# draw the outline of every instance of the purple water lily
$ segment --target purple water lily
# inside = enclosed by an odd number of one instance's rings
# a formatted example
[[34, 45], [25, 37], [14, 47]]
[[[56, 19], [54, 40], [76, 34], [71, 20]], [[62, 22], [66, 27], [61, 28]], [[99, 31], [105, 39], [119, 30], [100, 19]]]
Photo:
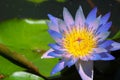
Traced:
[[109, 60], [113, 60], [115, 59], [111, 54], [110, 56], [110, 51], [112, 51], [120, 49], [120, 43], [115, 42], [111, 40], [109, 40], [105, 39], [109, 36], [110, 32], [111, 31], [108, 31], [112, 24], [112, 21], [108, 22], [109, 16], [110, 18], [110, 13], [108, 13], [103, 16], [101, 16], [101, 15], [97, 17], [96, 12], [97, 14], [97, 9], [96, 7], [93, 9], [91, 11], [88, 15], [86, 19], [83, 13], [81, 6], [80, 6], [76, 13], [75, 18], [75, 20], [74, 20], [69, 11], [65, 8], [63, 10], [63, 19], [65, 20], [62, 20], [53, 16], [49, 14], [48, 15], [49, 19], [50, 17], [50, 22], [48, 22], [49, 29], [48, 31], [56, 43], [48, 45], [51, 47], [45, 54], [43, 54], [42, 58], [61, 58], [61, 59], [58, 63], [53, 69], [51, 73], [52, 75], [60, 71], [67, 66], [70, 67], [75, 64], [77, 70], [83, 80], [93, 80], [93, 61], [96, 60], [105, 60], [105, 61]]

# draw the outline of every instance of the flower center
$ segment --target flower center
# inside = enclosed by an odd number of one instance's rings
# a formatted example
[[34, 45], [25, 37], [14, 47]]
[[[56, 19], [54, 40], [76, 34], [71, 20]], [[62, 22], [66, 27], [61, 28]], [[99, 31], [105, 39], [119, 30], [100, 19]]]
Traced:
[[93, 50], [94, 47], [95, 49], [96, 45], [96, 40], [95, 40], [93, 32], [92, 32], [85, 27], [84, 28], [76, 29], [76, 27], [72, 27], [74, 28], [68, 33], [64, 33], [63, 43], [63, 47], [67, 50], [67, 52], [71, 54], [75, 57], [84, 57], [88, 55], [90, 55], [90, 54]]

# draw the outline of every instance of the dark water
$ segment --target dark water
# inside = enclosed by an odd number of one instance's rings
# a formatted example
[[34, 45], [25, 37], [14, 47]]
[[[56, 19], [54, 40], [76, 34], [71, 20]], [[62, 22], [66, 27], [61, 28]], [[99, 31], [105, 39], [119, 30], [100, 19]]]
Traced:
[[[65, 0], [67, 1], [63, 3], [59, 3], [54, 0], [46, 0], [42, 3], [37, 4], [29, 2], [28, 2], [25, 0], [0, 0], [0, 20], [3, 20], [13, 18], [30, 18], [43, 19], [47, 18], [47, 14], [50, 13], [56, 16], [61, 17], [62, 17], [62, 11], [63, 7], [67, 7], [71, 12], [74, 15], [79, 5], [82, 5], [85, 15], [86, 14], [91, 10], [90, 6], [87, 2], [87, 0]], [[117, 1], [111, 0], [93, 0], [94, 4], [100, 9], [101, 13], [105, 14], [105, 13], [110, 11], [112, 15], [111, 18], [113, 19], [114, 23], [119, 23], [120, 21], [119, 15], [120, 13], [120, 3], [115, 2]]]
[[[87, 0], [66, 0], [66, 2], [62, 3], [57, 2], [54, 0], [46, 0], [42, 3], [37, 4], [29, 2], [26, 0], [0, 0], [0, 21], [1, 21], [13, 18], [26, 18], [43, 19], [48, 19], [47, 14], [49, 13], [54, 15], [55, 16], [62, 18], [62, 13], [63, 7], [67, 7], [71, 12], [74, 16], [75, 14], [75, 13], [79, 5], [82, 5], [83, 9], [85, 14], [89, 14], [88, 13], [91, 9], [90, 5], [88, 4]], [[120, 16], [119, 18], [120, 10], [120, 3], [117, 2], [113, 0], [92, 0], [94, 4], [98, 7], [101, 13], [104, 14], [108, 12], [111, 12], [111, 19], [113, 22], [113, 24], [115, 27], [113, 31], [113, 33], [119, 29], [120, 29], [120, 27], [117, 26], [120, 26]]]
[[[47, 14], [49, 13], [55, 16], [62, 18], [62, 13], [63, 7], [67, 7], [72, 14], [73, 15], [75, 15], [75, 13], [79, 5], [82, 5], [85, 15], [89, 14], [88, 13], [91, 9], [90, 5], [87, 2], [87, 0], [65, 0], [67, 1], [63, 3], [59, 3], [54, 0], [49, 0], [39, 4], [37, 4], [25, 1], [26, 0], [0, 0], [0, 21], [4, 21], [9, 19], [18, 18], [25, 18], [42, 19], [48, 19]], [[115, 61], [111, 61], [103, 62], [105, 61], [95, 62], [95, 80], [120, 80], [120, 51], [116, 51], [111, 53], [116, 57], [116, 59]], [[92, 0], [93, 2], [99, 9], [102, 14], [106, 14], [105, 13], [110, 11], [111, 13], [111, 19], [109, 20], [112, 20], [114, 27], [111, 28], [112, 34], [113, 36], [116, 32], [116, 31], [120, 30], [120, 3], [117, 2], [113, 0]], [[70, 72], [66, 72], [68, 73], [63, 73], [66, 75]], [[71, 78], [75, 76], [71, 76], [70, 76]]]

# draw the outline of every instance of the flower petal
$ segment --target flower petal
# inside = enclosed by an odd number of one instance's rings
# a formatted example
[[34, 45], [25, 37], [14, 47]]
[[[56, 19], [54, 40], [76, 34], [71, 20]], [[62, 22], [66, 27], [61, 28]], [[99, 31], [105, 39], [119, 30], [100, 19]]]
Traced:
[[52, 30], [48, 30], [49, 33], [53, 38], [56, 42], [61, 42], [62, 36], [61, 34], [57, 32]]
[[110, 12], [106, 14], [101, 18], [100, 23], [101, 24], [105, 24], [108, 20], [110, 16]]
[[54, 58], [54, 57], [47, 55], [51, 52], [55, 50], [52, 49], [50, 49], [42, 55], [41, 59], [44, 58]]
[[96, 19], [97, 7], [95, 7], [95, 9], [94, 7], [88, 15], [86, 19], [86, 22], [89, 26], [90, 23]]
[[63, 58], [68, 59], [69, 59], [73, 56], [70, 54], [65, 52], [63, 55]]
[[98, 60], [101, 60], [101, 58], [99, 54], [100, 53], [96, 53], [92, 55], [91, 54], [90, 60], [96, 60], [94, 61]]
[[66, 64], [69, 68], [70, 67], [76, 63], [78, 59], [70, 59], [66, 62], [65, 66]]
[[53, 16], [50, 14], [48, 14], [49, 19], [57, 26], [58, 26], [57, 18]]
[[49, 29], [54, 31], [59, 32], [58, 27], [51, 22], [47, 22], [47, 24], [49, 27]]
[[63, 50], [60, 45], [56, 44], [49, 44], [49, 46], [53, 49], [57, 51], [63, 51]]
[[104, 41], [101, 45], [100, 43], [99, 47], [106, 48], [107, 48], [107, 49], [111, 47], [111, 44], [115, 41], [109, 40]]
[[48, 56], [51, 56], [56, 58], [60, 58], [62, 55], [57, 53], [53, 51], [49, 53]]
[[120, 49], [120, 43], [115, 42], [111, 44], [112, 48], [109, 50], [113, 51], [118, 50]]
[[64, 64], [65, 64], [64, 60], [61, 60], [53, 69], [51, 73], [51, 75], [52, 75], [60, 71], [65, 67]]
[[64, 21], [60, 19], [59, 20], [58, 22], [59, 26], [59, 30], [61, 33], [65, 33], [66, 32], [67, 34], [68, 30], [67, 27]]
[[99, 55], [101, 56], [101, 60], [114, 60], [116, 58], [114, 57], [108, 53], [100, 53]]
[[100, 42], [104, 40], [109, 36], [110, 32], [104, 32], [99, 34], [95, 37], [99, 40], [97, 41]]
[[98, 29], [100, 20], [100, 16], [99, 18], [97, 18], [92, 22], [88, 25], [89, 29], [91, 29], [92, 32], [94, 32]]
[[80, 26], [84, 26], [85, 21], [85, 17], [81, 6], [80, 5], [76, 13], [75, 18], [75, 24], [77, 27]]
[[77, 63], [76, 66], [77, 69], [82, 79], [83, 80], [93, 80], [93, 61], [81, 61]]
[[107, 49], [111, 51], [119, 50], [120, 48], [120, 43], [112, 41], [113, 40], [108, 40], [99, 45], [99, 47], [102, 47]]
[[80, 57], [80, 59], [84, 61], [88, 61], [89, 59], [89, 54], [88, 56]]
[[68, 8], [64, 8], [63, 11], [63, 17], [66, 24], [69, 29], [71, 29], [71, 25], [72, 27], [74, 23], [74, 21], [70, 13], [67, 9]]
[[111, 20], [110, 22], [107, 23], [101, 26], [97, 32], [98, 33], [105, 32], [109, 30], [112, 24]]
[[95, 53], [99, 53], [106, 52], [108, 51], [104, 48], [100, 47], [96, 48], [93, 49]]
[[49, 22], [47, 22], [47, 23], [49, 27], [49, 29], [53, 30], [57, 32], [59, 32], [58, 25], [58, 19], [55, 17], [49, 14], [48, 15], [48, 16], [51, 21]]
[[108, 53], [105, 52], [101, 53], [93, 54], [90, 58], [90, 60], [114, 60], [115, 58], [111, 55]]

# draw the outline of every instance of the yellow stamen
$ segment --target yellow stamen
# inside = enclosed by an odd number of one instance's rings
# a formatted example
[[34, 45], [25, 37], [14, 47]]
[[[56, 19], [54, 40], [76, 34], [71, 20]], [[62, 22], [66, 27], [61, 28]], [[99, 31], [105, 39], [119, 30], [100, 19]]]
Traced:
[[96, 47], [96, 40], [95, 40], [93, 32], [90, 32], [86, 27], [78, 29], [75, 28], [77, 27], [72, 27], [74, 28], [70, 31], [72, 32], [66, 33], [64, 33], [63, 43], [63, 47], [67, 50], [67, 52], [71, 54], [75, 57], [84, 57], [88, 55], [90, 55], [90, 53], [94, 50], [92, 49]]

